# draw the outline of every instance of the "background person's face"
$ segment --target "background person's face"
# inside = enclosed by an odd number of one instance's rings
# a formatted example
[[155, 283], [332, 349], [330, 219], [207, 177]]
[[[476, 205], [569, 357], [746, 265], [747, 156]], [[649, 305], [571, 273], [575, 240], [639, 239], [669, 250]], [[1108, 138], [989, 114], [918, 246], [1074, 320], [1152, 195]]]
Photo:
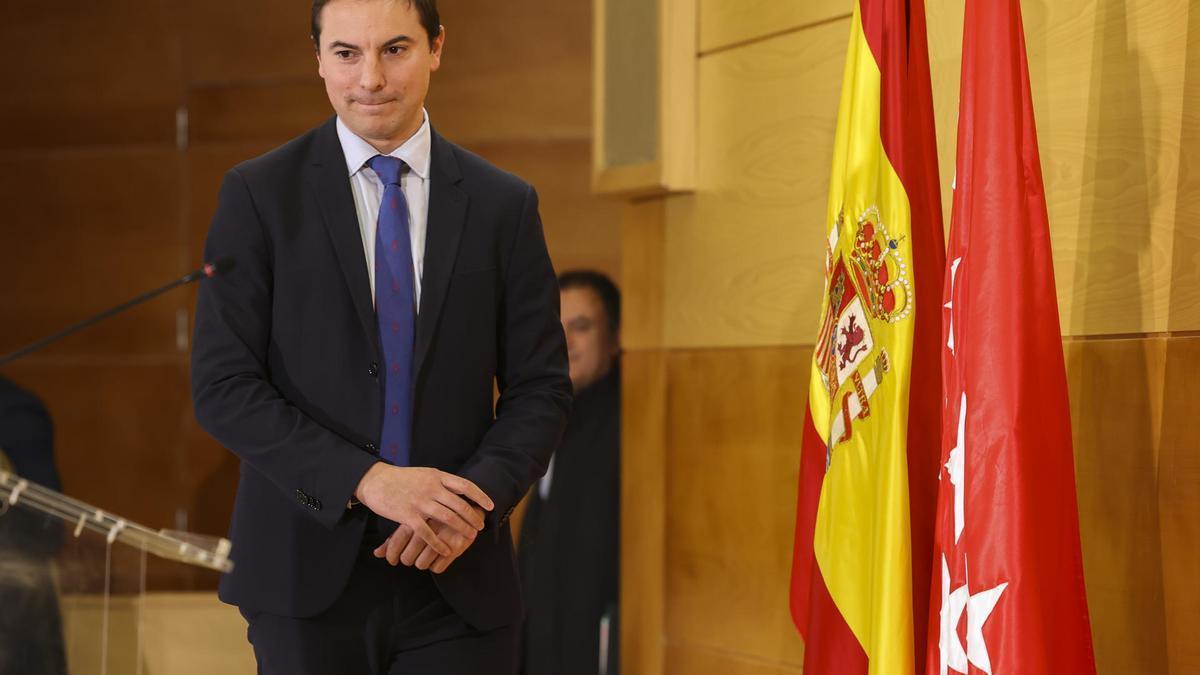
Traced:
[[610, 331], [607, 314], [599, 295], [587, 287], [575, 287], [560, 291], [561, 318], [566, 339], [569, 358], [569, 370], [574, 390], [580, 392], [604, 376], [611, 369], [619, 348], [617, 336]]
[[336, 0], [324, 6], [321, 16], [320, 49], [318, 53], [319, 73], [324, 80], [330, 102], [347, 127], [383, 153], [392, 151], [416, 132], [423, 120], [422, 110], [432, 74], [439, 67], [444, 34], [438, 36], [431, 47], [414, 3], [403, 0]]

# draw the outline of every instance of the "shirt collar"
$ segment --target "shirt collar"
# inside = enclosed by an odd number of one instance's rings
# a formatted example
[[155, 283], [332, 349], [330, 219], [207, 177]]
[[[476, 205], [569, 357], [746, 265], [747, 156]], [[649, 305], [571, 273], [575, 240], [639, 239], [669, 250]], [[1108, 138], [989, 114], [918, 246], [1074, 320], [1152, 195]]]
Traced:
[[[398, 158], [405, 162], [412, 173], [424, 180], [428, 178], [430, 165], [431, 147], [431, 132], [427, 111], [423, 110], [423, 122], [417, 132], [389, 155]], [[336, 127], [340, 143], [347, 163], [348, 173], [352, 176], [362, 169], [368, 160], [380, 153], [366, 141], [350, 130], [339, 116], [336, 121]]]

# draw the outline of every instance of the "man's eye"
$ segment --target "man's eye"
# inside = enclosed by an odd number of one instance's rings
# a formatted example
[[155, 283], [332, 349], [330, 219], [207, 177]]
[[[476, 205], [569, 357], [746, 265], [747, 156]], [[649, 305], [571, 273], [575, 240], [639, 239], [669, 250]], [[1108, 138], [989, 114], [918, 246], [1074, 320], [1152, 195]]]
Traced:
[[387, 48], [387, 53], [391, 55], [396, 55], [401, 53], [405, 51], [405, 47], [394, 45]]
[[335, 56], [340, 59], [346, 59], [350, 58], [352, 54], [350, 50], [339, 50], [335, 52]]

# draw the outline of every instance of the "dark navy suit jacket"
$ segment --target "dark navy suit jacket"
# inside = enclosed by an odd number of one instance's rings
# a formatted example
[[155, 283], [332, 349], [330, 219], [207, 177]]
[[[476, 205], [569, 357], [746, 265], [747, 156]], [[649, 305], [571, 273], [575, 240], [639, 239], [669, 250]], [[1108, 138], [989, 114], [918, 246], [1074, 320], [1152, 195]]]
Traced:
[[[337, 598], [351, 573], [367, 517], [365, 507], [345, 507], [363, 474], [377, 460], [383, 411], [383, 362], [363, 248], [345, 160], [332, 120], [267, 154], [238, 165], [226, 174], [205, 249], [205, 259], [233, 258], [233, 270], [200, 286], [192, 358], [193, 399], [199, 424], [241, 459], [241, 474], [231, 527], [235, 571], [221, 579], [220, 598], [244, 609], [298, 617], [317, 615]], [[518, 622], [522, 607], [507, 516], [533, 482], [543, 473], [564, 428], [572, 399], [557, 288], [538, 213], [536, 193], [528, 184], [434, 134], [432, 140], [430, 197], [420, 311], [416, 328], [416, 369], [412, 465], [433, 467], [472, 479], [496, 504], [479, 539], [435, 582], [450, 605], [478, 630]], [[493, 408], [493, 381], [501, 394]]]

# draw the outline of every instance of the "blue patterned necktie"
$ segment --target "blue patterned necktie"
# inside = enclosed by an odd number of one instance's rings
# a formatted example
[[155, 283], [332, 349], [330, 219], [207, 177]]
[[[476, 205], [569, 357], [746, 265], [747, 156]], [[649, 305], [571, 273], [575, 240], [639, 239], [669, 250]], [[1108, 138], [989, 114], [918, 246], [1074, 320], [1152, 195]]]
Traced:
[[415, 322], [416, 312], [413, 265], [410, 242], [408, 205], [400, 184], [400, 177], [406, 166], [402, 160], [393, 157], [378, 155], [368, 160], [368, 165], [378, 176], [384, 186], [375, 241], [375, 293], [377, 320], [386, 366], [383, 370], [385, 387], [384, 412], [380, 447], [382, 460], [405, 467], [410, 463], [412, 435]]

